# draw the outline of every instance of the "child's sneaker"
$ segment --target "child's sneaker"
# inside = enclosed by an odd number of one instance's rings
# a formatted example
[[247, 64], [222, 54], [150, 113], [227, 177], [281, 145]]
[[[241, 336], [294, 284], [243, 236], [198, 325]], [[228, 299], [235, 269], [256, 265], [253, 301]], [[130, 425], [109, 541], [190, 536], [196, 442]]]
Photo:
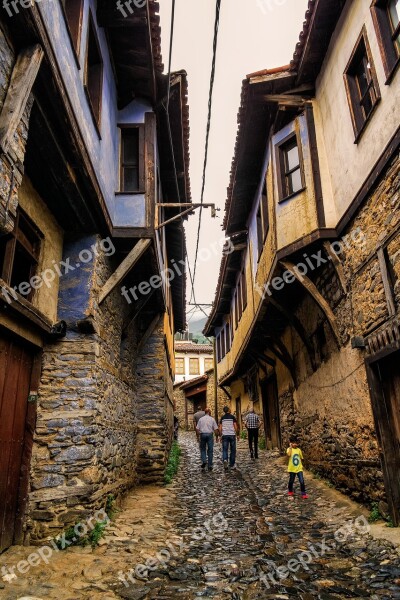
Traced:
[[288, 499], [290, 500], [294, 500], [294, 492], [288, 492]]
[[306, 494], [308, 493], [304, 493], [303, 495], [302, 493], [302, 499], [307, 499], [310, 497]]
[[225, 460], [223, 462], [224, 469], [227, 470], [228, 468], [228, 462], [229, 461]]

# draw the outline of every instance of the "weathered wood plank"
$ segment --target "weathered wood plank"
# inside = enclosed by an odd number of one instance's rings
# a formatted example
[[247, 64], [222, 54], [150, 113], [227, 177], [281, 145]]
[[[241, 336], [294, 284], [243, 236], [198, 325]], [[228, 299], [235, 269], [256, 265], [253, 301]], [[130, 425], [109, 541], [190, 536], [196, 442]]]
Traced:
[[7, 152], [24, 111], [44, 54], [42, 47], [38, 43], [36, 45], [26, 48], [20, 52], [13, 70], [10, 83], [0, 117], [0, 145], [3, 151]]
[[344, 292], [347, 293], [347, 286], [346, 279], [343, 266], [337, 254], [333, 251], [331, 242], [325, 241], [323, 244], [325, 250], [335, 268], [337, 275], [339, 279]]
[[331, 308], [328, 303], [323, 297], [313, 282], [305, 275], [300, 274], [296, 266], [289, 261], [281, 261], [281, 264], [295, 276], [298, 281], [302, 284], [322, 310], [326, 316], [330, 324], [332, 330], [336, 338], [338, 345], [340, 345], [340, 334], [337, 325], [336, 318]]
[[396, 314], [396, 308], [394, 296], [391, 284], [389, 280], [388, 268], [385, 256], [384, 250], [382, 247], [378, 249], [377, 253], [385, 294], [389, 316], [392, 316]]
[[125, 277], [128, 274], [151, 244], [151, 240], [147, 239], [141, 239], [130, 252], [126, 258], [122, 262], [100, 290], [98, 303], [101, 304], [105, 299]]

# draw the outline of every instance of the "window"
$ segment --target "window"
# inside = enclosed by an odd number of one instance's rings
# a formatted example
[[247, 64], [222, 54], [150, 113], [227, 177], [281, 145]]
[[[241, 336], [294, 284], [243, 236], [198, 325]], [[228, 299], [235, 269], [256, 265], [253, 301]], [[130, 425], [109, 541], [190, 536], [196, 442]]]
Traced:
[[79, 54], [80, 48], [82, 24], [83, 6], [83, 0], [61, 0], [61, 4], [63, 9], [67, 25], [67, 27], [71, 40], [73, 48], [77, 57]]
[[225, 328], [222, 328], [220, 335], [221, 341], [221, 358], [224, 358], [226, 354], [226, 343]]
[[244, 266], [241, 273], [241, 281], [242, 301], [242, 310], [244, 311], [247, 306], [247, 282], [246, 277], [245, 266]]
[[12, 288], [16, 287], [17, 291], [28, 300], [32, 300], [35, 290], [29, 283], [32, 277], [36, 274], [40, 251], [41, 240], [42, 236], [32, 221], [19, 209], [17, 214], [16, 223], [13, 232], [5, 236], [0, 238], [0, 257], [4, 257], [0, 263], [2, 279]]
[[129, 193], [133, 193], [144, 192], [144, 161], [143, 157], [144, 151], [144, 130], [143, 126], [121, 126], [120, 163], [120, 192]]
[[204, 362], [205, 370], [206, 371], [213, 369], [214, 365], [214, 363], [213, 358], [205, 358]]
[[258, 253], [258, 257], [260, 257], [262, 252], [263, 246], [263, 236], [262, 219], [261, 204], [260, 202], [257, 212], [256, 221], [257, 219], [257, 241]]
[[260, 257], [263, 249], [264, 244], [269, 228], [268, 204], [267, 197], [266, 182], [265, 180], [261, 196], [257, 213], [257, 228], [258, 250], [258, 257]]
[[231, 325], [229, 321], [228, 321], [225, 326], [225, 346], [227, 354], [230, 350], [231, 346]]
[[189, 374], [192, 375], [198, 375], [200, 371], [199, 370], [199, 359], [197, 358], [190, 358], [189, 361]]
[[89, 100], [89, 104], [97, 127], [99, 130], [101, 119], [102, 92], [103, 82], [103, 62], [101, 56], [100, 49], [92, 17], [90, 14], [89, 21], [87, 48], [84, 85], [85, 85], [85, 90]]
[[239, 320], [238, 311], [238, 310], [237, 291], [236, 289], [233, 300], [233, 305], [232, 309], [234, 313], [235, 330], [237, 328]]
[[371, 116], [380, 96], [379, 88], [366, 35], [364, 27], [344, 74], [353, 127], [357, 141], [366, 124]]
[[378, 39], [387, 81], [389, 83], [396, 69], [400, 62], [400, 0], [375, 0], [371, 8], [374, 23]]
[[185, 369], [184, 358], [176, 358], [175, 361], [175, 374], [178, 375], [184, 375], [185, 373]]
[[292, 134], [289, 138], [283, 141], [277, 148], [278, 154], [278, 161], [280, 201], [282, 201], [290, 197], [305, 188], [304, 187], [301, 159], [299, 147], [296, 134]]

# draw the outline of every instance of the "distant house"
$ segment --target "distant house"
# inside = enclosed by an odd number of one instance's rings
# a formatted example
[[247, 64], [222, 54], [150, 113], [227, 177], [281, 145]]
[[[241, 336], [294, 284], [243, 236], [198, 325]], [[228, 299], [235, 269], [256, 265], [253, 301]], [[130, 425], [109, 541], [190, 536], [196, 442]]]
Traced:
[[207, 406], [211, 409], [212, 415], [216, 420], [222, 415], [224, 406], [229, 403], [230, 398], [228, 393], [218, 386], [215, 394], [215, 384], [214, 369], [210, 369], [203, 374], [199, 376], [182, 383], [175, 383], [174, 388], [174, 400], [175, 414], [178, 418], [180, 427], [187, 430], [193, 429], [193, 416], [199, 407], [203, 410]]
[[213, 359], [213, 345], [197, 344], [191, 341], [179, 342], [175, 341], [175, 384], [184, 382], [202, 375], [207, 371], [213, 368], [214, 364]]

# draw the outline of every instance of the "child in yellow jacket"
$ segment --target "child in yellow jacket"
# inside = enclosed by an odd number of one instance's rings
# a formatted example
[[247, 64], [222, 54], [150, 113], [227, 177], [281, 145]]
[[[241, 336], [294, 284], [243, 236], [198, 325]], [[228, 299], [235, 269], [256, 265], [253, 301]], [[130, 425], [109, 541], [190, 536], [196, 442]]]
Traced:
[[289, 458], [288, 470], [289, 474], [288, 493], [289, 499], [293, 500], [294, 498], [293, 485], [297, 474], [300, 483], [302, 498], [307, 500], [308, 496], [306, 492], [303, 471], [303, 467], [302, 463], [303, 455], [301, 450], [298, 446], [297, 438], [291, 436], [289, 448], [287, 450], [287, 454]]

